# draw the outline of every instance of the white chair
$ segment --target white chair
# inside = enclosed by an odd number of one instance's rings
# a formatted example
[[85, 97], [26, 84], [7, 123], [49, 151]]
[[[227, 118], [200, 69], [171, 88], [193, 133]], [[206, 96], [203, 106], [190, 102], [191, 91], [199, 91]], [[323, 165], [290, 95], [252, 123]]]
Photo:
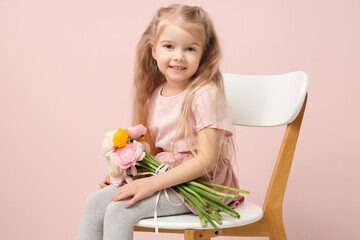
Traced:
[[[268, 188], [263, 208], [247, 201], [235, 208], [240, 214], [240, 219], [235, 219], [223, 214], [223, 225], [219, 226], [221, 230], [217, 232], [209, 225], [206, 229], [201, 226], [198, 216], [191, 214], [163, 217], [158, 218], [159, 232], [182, 233], [185, 240], [203, 240], [218, 236], [266, 236], [272, 239], [286, 239], [282, 216], [282, 206], [287, 182], [293, 158], [307, 99], [308, 77], [304, 72], [293, 72], [285, 74], [266, 76], [250, 76], [231, 74], [223, 74], [226, 96], [232, 110], [234, 125], [265, 127], [287, 125], [283, 140]], [[136, 225], [134, 231], [142, 231], [153, 232], [155, 226], [153, 218], [140, 220]]]

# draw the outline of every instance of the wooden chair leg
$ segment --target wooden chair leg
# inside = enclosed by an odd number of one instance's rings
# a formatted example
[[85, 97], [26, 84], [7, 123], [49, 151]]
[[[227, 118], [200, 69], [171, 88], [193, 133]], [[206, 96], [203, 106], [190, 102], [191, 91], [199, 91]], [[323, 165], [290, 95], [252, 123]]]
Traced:
[[221, 234], [222, 230], [219, 231], [221, 232], [215, 232], [215, 230], [211, 229], [205, 229], [203, 230], [185, 230], [184, 233], [184, 240], [209, 240], [213, 237], [220, 236], [223, 234]]
[[287, 240], [287, 239], [283, 223], [282, 212], [283, 211], [275, 211], [270, 214], [268, 214], [266, 219], [267, 219], [268, 226], [269, 238], [271, 240]]
[[184, 240], [194, 240], [194, 234], [193, 230], [185, 230], [184, 233]]

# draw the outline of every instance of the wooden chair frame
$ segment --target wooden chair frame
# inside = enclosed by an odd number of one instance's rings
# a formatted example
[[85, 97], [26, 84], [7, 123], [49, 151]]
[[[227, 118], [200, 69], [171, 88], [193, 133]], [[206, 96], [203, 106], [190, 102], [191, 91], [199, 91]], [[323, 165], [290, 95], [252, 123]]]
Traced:
[[[264, 237], [268, 237], [272, 240], [282, 240], [287, 239], [283, 223], [282, 212], [283, 200], [296, 146], [307, 101], [307, 95], [306, 95], [302, 108], [295, 120], [287, 125], [272, 175], [268, 188], [263, 207], [264, 217], [256, 222], [251, 224], [237, 227], [220, 229], [220, 231], [216, 232], [212, 229], [186, 229], [182, 230], [168, 229], [159, 229], [159, 232], [170, 233], [179, 233], [184, 234], [184, 240], [209, 240], [213, 237], [221, 236]], [[133, 231], [154, 232], [154, 228], [135, 227]]]

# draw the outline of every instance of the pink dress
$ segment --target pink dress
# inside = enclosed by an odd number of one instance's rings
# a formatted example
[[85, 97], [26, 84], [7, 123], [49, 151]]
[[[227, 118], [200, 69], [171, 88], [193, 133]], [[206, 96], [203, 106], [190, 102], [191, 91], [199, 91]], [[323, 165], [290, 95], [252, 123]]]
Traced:
[[[231, 162], [227, 158], [224, 149], [229, 142], [227, 138], [232, 136], [233, 132], [231, 113], [226, 101], [222, 98], [215, 86], [209, 85], [205, 85], [196, 92], [191, 105], [191, 120], [195, 130], [194, 134], [205, 128], [217, 128], [225, 131], [225, 138], [222, 144], [222, 148], [217, 165], [216, 171], [212, 171], [209, 175], [211, 179], [202, 179], [206, 181], [228, 186], [238, 188], [238, 180], [234, 174]], [[163, 163], [172, 168], [194, 157], [188, 148], [184, 138], [180, 136], [177, 139], [174, 150], [174, 154], [172, 153], [174, 136], [175, 136], [180, 117], [182, 103], [186, 94], [186, 90], [174, 96], [169, 97], [165, 97], [160, 94], [163, 86], [159, 86], [153, 93], [151, 97], [149, 109], [149, 127], [150, 133], [155, 143], [155, 147], [159, 153], [155, 157]], [[225, 203], [233, 207], [244, 199], [240, 195], [237, 200], [225, 199]], [[196, 213], [196, 210], [187, 205], [192, 212]], [[229, 192], [222, 189], [216, 189], [225, 192]]]

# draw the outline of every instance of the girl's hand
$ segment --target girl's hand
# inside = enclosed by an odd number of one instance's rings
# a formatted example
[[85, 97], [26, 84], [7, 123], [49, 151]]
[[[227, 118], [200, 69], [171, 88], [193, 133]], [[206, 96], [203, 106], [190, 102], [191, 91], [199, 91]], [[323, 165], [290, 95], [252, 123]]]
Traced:
[[110, 177], [108, 174], [105, 179], [99, 183], [100, 189], [101, 189], [109, 185], [110, 185]]
[[146, 198], [154, 194], [157, 190], [151, 180], [152, 177], [148, 177], [146, 178], [138, 179], [131, 182], [122, 186], [118, 192], [113, 196], [112, 201], [117, 201], [132, 197], [130, 201], [125, 204], [125, 208], [129, 208], [130, 207], [138, 201], [142, 199]]

